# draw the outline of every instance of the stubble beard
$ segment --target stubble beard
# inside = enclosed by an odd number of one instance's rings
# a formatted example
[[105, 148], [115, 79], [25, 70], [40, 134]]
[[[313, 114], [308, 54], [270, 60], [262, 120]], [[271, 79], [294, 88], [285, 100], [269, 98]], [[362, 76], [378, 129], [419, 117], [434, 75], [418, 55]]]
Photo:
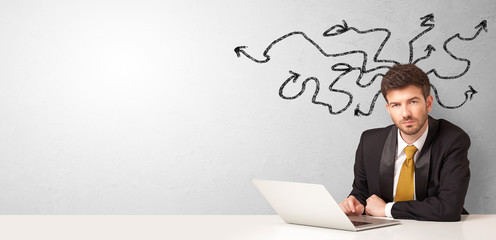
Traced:
[[[410, 118], [404, 119], [398, 124], [396, 124], [399, 129], [405, 134], [411, 136], [418, 134], [419, 132], [423, 127], [426, 123], [428, 118], [426, 113], [426, 115], [422, 116], [422, 121], [419, 121], [419, 119]], [[415, 120], [415, 122], [419, 122], [420, 124], [416, 126], [414, 125], [410, 127], [404, 127], [402, 123], [404, 121], [409, 121], [411, 120]]]

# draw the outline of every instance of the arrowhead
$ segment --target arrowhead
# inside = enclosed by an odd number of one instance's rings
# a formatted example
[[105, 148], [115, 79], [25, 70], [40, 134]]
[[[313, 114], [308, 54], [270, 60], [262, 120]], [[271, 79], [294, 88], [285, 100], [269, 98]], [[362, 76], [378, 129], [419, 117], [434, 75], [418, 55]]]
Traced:
[[429, 44], [426, 48], [425, 51], [430, 52], [431, 51], [435, 51], [436, 50], [433, 46]]
[[360, 109], [360, 104], [357, 104], [356, 108], [354, 110], [354, 116], [355, 116], [359, 117], [363, 115], [363, 113]]
[[433, 21], [434, 23], [434, 17], [433, 13], [426, 15], [420, 18], [422, 20], [424, 20], [424, 22], [427, 21]]
[[241, 56], [241, 52], [245, 50], [242, 49], [247, 48], [247, 46], [239, 46], [234, 49], [234, 50], [238, 58], [239, 57]]
[[291, 77], [287, 80], [291, 80], [294, 84], [300, 76], [300, 74], [292, 71], [290, 69], [289, 73], [293, 76], [289, 76]]
[[487, 20], [484, 20], [478, 24], [475, 28], [478, 29], [482, 28], [486, 33], [487, 31]]
[[473, 95], [477, 93], [478, 93], [471, 85], [467, 86], [469, 87], [469, 91], [468, 89], [465, 94], [466, 94], [467, 97], [471, 100], [472, 100]]
[[323, 35], [324, 37], [335, 36], [346, 32], [350, 29], [349, 28], [346, 22], [343, 19], [343, 25], [339, 25], [339, 24], [333, 26], [324, 32]]
[[434, 22], [434, 17], [433, 13], [426, 15], [420, 18], [422, 20], [423, 20], [421, 24], [421, 26], [426, 26], [427, 24], [425, 23], [430, 22]]
[[346, 28], [344, 29], [348, 29], [349, 28], [345, 20], [342, 20], [343, 24], [343, 26]]

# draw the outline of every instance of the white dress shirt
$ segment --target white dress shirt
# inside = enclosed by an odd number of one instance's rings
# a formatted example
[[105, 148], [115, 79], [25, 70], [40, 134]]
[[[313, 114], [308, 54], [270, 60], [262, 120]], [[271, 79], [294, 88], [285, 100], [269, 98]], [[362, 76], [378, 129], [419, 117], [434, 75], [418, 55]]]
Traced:
[[[403, 164], [406, 159], [406, 154], [404, 148], [409, 145], [402, 139], [399, 128], [398, 130], [397, 137], [397, 149], [395, 157], [394, 174], [393, 195], [393, 199], [395, 198], [398, 181], [401, 170]], [[411, 145], [415, 146], [418, 149], [414, 155], [413, 159], [416, 164], [417, 159], [426, 140], [428, 132], [428, 126], [426, 131], [422, 134], [420, 138]], [[392, 217], [391, 212], [392, 206], [394, 205], [394, 201], [386, 204], [385, 211], [385, 215], [388, 217]], [[416, 200], [416, 194], [414, 190], [414, 200]], [[415, 172], [414, 174], [414, 185], [415, 183]], [[414, 187], [415, 190], [415, 184]]]

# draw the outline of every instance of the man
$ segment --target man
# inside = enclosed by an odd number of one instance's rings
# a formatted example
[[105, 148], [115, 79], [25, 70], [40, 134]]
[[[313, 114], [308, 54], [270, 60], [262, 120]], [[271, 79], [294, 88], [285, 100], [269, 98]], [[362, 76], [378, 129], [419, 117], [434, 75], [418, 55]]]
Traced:
[[426, 74], [413, 64], [398, 65], [392, 67], [384, 76], [381, 85], [381, 90], [387, 104], [386, 106], [394, 124], [384, 128], [367, 130], [362, 135], [356, 153], [354, 172], [355, 177], [350, 195], [340, 205], [343, 211], [348, 215], [356, 215], [365, 214], [376, 216], [423, 220], [446, 221], [459, 221], [462, 213], [467, 213], [463, 207], [465, 197], [469, 183], [470, 176], [469, 163], [467, 157], [470, 144], [470, 138], [462, 129], [443, 119], [437, 120], [428, 115], [432, 108], [433, 98], [430, 94], [430, 83]]

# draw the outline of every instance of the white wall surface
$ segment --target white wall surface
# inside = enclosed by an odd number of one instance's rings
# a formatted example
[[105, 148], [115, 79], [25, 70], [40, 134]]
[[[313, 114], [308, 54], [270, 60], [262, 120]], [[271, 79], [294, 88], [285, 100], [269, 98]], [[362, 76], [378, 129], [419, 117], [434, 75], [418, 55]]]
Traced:
[[[302, 96], [290, 101], [279, 97], [279, 87], [289, 76], [289, 70], [298, 70], [330, 81], [329, 68], [339, 61], [357, 62], [355, 58], [323, 58], [310, 46], [299, 41], [286, 41], [272, 48], [270, 63], [259, 64], [243, 56], [237, 58], [234, 47], [247, 46], [246, 51], [260, 59], [271, 42], [290, 32], [302, 31], [332, 53], [361, 49], [373, 55], [382, 39], [372, 35], [351, 35], [325, 39], [321, 33], [342, 21], [361, 30], [385, 28], [393, 33], [379, 56], [405, 63], [409, 58], [409, 41], [423, 30], [420, 18], [432, 12], [436, 27], [417, 41], [414, 50], [416, 57], [425, 56], [425, 46], [431, 44], [437, 49], [430, 58], [418, 64], [425, 70], [433, 67], [445, 74], [457, 75], [466, 68], [465, 62], [451, 59], [443, 49], [443, 42], [458, 33], [463, 37], [473, 37], [481, 20], [487, 20], [487, 29], [471, 41], [454, 40], [449, 46], [452, 53], [471, 62], [470, 69], [461, 77], [450, 80], [431, 78], [444, 104], [454, 106], [463, 102], [469, 84], [478, 92], [460, 108], [446, 109], [436, 104], [431, 115], [436, 118], [446, 118], [465, 129], [473, 139], [470, 154], [472, 177], [466, 201], [466, 209], [472, 213], [496, 213], [496, 174], [494, 129], [495, 109], [495, 23], [496, 4], [492, 1], [364, 1], [355, 0], [339, 1], [154, 1], [150, 0], [106, 1], [1, 1], [0, 8], [0, 214], [263, 214], [274, 213], [249, 181], [254, 177], [317, 183], [323, 183], [338, 200], [346, 197], [352, 187], [354, 154], [362, 130], [391, 124], [381, 95], [371, 115], [356, 117], [353, 110], [358, 102], [370, 103], [378, 85], [351, 90], [354, 97], [351, 108], [333, 116], [324, 106], [311, 103], [315, 84], [310, 82]], [[323, 87], [321, 98], [333, 102], [335, 107], [346, 105], [346, 97], [326, 95]], [[353, 82], [343, 80], [338, 87], [353, 88]]]

